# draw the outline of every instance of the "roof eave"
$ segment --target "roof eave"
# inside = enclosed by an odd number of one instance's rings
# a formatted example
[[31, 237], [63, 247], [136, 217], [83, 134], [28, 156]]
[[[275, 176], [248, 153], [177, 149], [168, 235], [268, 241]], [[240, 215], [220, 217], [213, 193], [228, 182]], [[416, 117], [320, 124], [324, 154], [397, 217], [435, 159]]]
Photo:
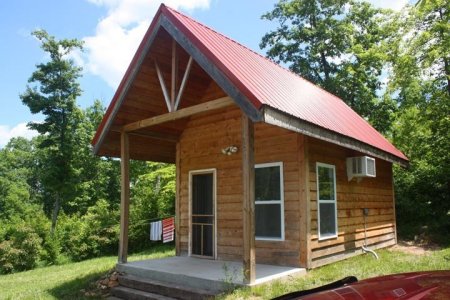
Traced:
[[312, 137], [364, 153], [399, 165], [405, 168], [409, 166], [409, 162], [399, 157], [387, 152], [350, 137], [348, 137], [295, 117], [264, 104], [261, 110], [263, 117], [263, 122], [290, 130]]
[[93, 153], [98, 154], [101, 145], [106, 135], [109, 130], [116, 115], [128, 91], [131, 84], [136, 76], [141, 65], [161, 26], [161, 17], [160, 19], [163, 3], [159, 9], [154, 18], [138, 48], [125, 73], [115, 93], [111, 102], [106, 111], [93, 139], [91, 141]]

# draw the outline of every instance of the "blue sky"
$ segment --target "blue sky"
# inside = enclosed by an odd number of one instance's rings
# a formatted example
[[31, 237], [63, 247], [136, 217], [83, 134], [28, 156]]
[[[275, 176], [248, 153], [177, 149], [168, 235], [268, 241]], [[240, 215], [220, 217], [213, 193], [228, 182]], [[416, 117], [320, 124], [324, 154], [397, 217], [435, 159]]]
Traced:
[[[85, 50], [81, 53], [75, 53], [73, 58], [84, 70], [80, 83], [84, 93], [78, 100], [78, 104], [83, 107], [91, 105], [95, 99], [99, 99], [107, 106], [126, 67], [161, 1], [147, 0], [16, 0], [0, 2], [0, 149], [13, 136], [30, 137], [34, 134], [25, 128], [28, 121], [39, 121], [43, 117], [31, 114], [26, 106], [22, 104], [19, 96], [25, 89], [27, 82], [37, 63], [42, 62], [45, 57], [37, 41], [29, 34], [35, 29], [42, 28], [58, 38], [77, 38], [85, 41]], [[187, 14], [201, 22], [253, 49], [260, 52], [258, 45], [262, 36], [277, 25], [260, 19], [261, 15], [270, 10], [277, 1], [271, 0], [238, 1], [234, 0], [166, 0], [166, 4]], [[399, 9], [407, 0], [373, 0], [374, 5]]]

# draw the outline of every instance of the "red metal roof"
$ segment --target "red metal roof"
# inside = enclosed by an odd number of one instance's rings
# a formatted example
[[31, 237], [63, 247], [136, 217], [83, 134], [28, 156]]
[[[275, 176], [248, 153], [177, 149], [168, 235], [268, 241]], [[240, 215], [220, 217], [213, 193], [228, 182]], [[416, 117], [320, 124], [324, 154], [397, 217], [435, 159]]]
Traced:
[[[162, 4], [150, 28], [154, 25], [156, 19], [162, 14], [176, 26], [203, 54], [225, 74], [228, 78], [250, 101], [258, 109], [265, 105], [300, 119], [337, 133], [360, 141], [407, 161], [407, 157], [339, 98], [244, 46], [196, 21], [191, 18], [163, 5]], [[93, 142], [97, 142], [99, 131]], [[114, 98], [119, 94], [118, 90]]]

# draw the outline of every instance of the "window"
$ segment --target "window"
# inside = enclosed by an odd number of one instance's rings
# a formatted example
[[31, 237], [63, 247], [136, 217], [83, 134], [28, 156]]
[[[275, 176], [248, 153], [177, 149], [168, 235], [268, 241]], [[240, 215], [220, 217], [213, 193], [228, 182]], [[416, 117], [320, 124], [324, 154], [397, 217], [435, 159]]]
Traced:
[[337, 237], [337, 214], [336, 191], [336, 185], [335, 166], [321, 163], [316, 163], [317, 187], [318, 213], [318, 224], [319, 240]]
[[255, 166], [255, 238], [258, 240], [284, 240], [284, 205], [283, 200], [284, 196], [283, 183], [283, 166], [281, 162], [275, 163], [260, 164]]

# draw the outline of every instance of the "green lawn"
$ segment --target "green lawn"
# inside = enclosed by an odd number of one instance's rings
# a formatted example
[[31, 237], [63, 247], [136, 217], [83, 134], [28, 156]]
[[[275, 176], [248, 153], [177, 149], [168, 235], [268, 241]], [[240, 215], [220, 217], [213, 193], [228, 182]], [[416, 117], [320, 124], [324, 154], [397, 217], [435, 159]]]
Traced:
[[[89, 284], [97, 279], [114, 267], [117, 261], [117, 256], [109, 256], [107, 257], [97, 258], [75, 263], [57, 266], [44, 267], [29, 271], [8, 275], [4, 275], [0, 276], [0, 299], [65, 299], [85, 299], [80, 290], [89, 287]], [[174, 255], [173, 247], [169, 246], [154, 247], [151, 251], [129, 256], [129, 261], [151, 258], [159, 258]]]
[[380, 259], [376, 260], [372, 255], [368, 254], [361, 255], [342, 261], [309, 271], [307, 275], [282, 281], [276, 281], [272, 283], [256, 287], [252, 289], [247, 288], [238, 290], [229, 295], [222, 297], [227, 300], [234, 299], [250, 298], [255, 299], [269, 299], [293, 291], [308, 289], [326, 284], [348, 276], [355, 276], [359, 279], [367, 278], [395, 273], [419, 271], [422, 270], [446, 270], [450, 269], [450, 247], [445, 249], [422, 255], [406, 254], [403, 252], [385, 249], [376, 251]]
[[[292, 291], [311, 288], [331, 282], [349, 275], [353, 275], [361, 279], [385, 274], [425, 270], [450, 269], [450, 247], [423, 255], [406, 254], [402, 252], [390, 250], [377, 250], [381, 260], [376, 261], [372, 255], [361, 255], [350, 259], [312, 270], [305, 276], [283, 281], [279, 281], [251, 289], [241, 289], [221, 298], [227, 299], [258, 298], [268, 299]], [[79, 290], [88, 288], [90, 284], [111, 269], [115, 264], [117, 259], [114, 255], [65, 265], [46, 267], [16, 274], [0, 276], [0, 299], [86, 299]], [[130, 256], [130, 260], [136, 260], [148, 258], [159, 258], [174, 255], [173, 247], [167, 246], [161, 246], [147, 252]]]

